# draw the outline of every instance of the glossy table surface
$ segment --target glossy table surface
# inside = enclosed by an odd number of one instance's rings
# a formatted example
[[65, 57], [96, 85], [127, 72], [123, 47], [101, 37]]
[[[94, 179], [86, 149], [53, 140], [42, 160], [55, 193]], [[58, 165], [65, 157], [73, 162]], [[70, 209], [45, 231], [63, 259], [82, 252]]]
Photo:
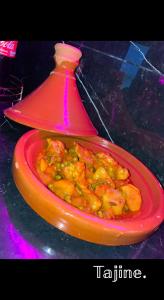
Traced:
[[[89, 93], [103, 119], [104, 125], [101, 121], [82, 85], [78, 82], [78, 87], [80, 91], [83, 102], [94, 125], [97, 129], [100, 136], [110, 140], [110, 136], [115, 143], [131, 153], [139, 159], [150, 169], [164, 187], [164, 138], [163, 115], [164, 104], [163, 100], [164, 96], [164, 84], [160, 82], [158, 76], [154, 75], [150, 72], [140, 70], [137, 77], [128, 89], [121, 90], [119, 84], [119, 75], [116, 75], [122, 64], [119, 60], [113, 62], [110, 58], [101, 53], [102, 50], [105, 53], [109, 52], [119, 56], [125, 57], [129, 44], [126, 42], [119, 47], [116, 41], [116, 48], [112, 48], [113, 44], [109, 42], [83, 42], [93, 48], [99, 49], [99, 53], [84, 48], [83, 51], [85, 57], [81, 64], [81, 70], [78, 74]], [[13, 153], [16, 144], [19, 138], [30, 128], [11, 122], [4, 122], [3, 113], [4, 103], [0, 101], [0, 259], [35, 259], [39, 258], [44, 259], [104, 259], [144, 259], [160, 258], [164, 260], [164, 224], [146, 240], [138, 244], [127, 246], [114, 247], [102, 246], [79, 240], [68, 235], [48, 224], [33, 211], [25, 202], [16, 187], [12, 177], [11, 168]], [[44, 47], [51, 49], [53, 53], [52, 45], [48, 46], [48, 43], [42, 42], [42, 50], [39, 57], [36, 51], [35, 63], [31, 62], [31, 72], [37, 80], [36, 85], [44, 79], [48, 74], [49, 70], [46, 70], [46, 62], [43, 69], [39, 59], [51, 62], [51, 54], [45, 54]], [[154, 44], [150, 53], [149, 58], [157, 67], [160, 60], [160, 56], [159, 49], [163, 54], [164, 41], [159, 46]], [[24, 71], [25, 75], [28, 70], [27, 57], [28, 51], [23, 51], [25, 46], [22, 46], [22, 52], [26, 56], [21, 59], [21, 50], [18, 54], [17, 69], [19, 73]], [[33, 77], [28, 85], [34, 90]], [[33, 42], [39, 52], [39, 42]], [[26, 44], [27, 48], [32, 46]], [[39, 61], [37, 66], [37, 56]]]

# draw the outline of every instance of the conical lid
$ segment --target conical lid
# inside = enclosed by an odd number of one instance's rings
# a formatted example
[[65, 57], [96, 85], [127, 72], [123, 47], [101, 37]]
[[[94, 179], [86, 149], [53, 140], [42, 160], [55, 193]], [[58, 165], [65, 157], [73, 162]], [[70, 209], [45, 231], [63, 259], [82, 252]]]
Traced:
[[79, 49], [63, 43], [59, 43], [55, 45], [55, 53], [56, 67], [53, 72], [51, 72], [48, 78], [33, 92], [18, 103], [4, 111], [5, 116], [17, 122], [37, 129], [69, 135], [84, 136], [94, 136], [98, 134], [92, 123], [82, 103], [78, 90], [74, 73], [74, 71], [77, 66], [82, 55], [81, 51]]

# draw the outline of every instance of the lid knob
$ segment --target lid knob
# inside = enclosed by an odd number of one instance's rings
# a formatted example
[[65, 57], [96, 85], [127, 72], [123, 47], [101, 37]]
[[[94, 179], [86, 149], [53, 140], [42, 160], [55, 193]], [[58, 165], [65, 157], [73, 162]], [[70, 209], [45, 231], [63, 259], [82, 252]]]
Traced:
[[55, 56], [54, 54], [55, 60], [57, 65], [61, 65], [63, 62], [68, 61], [73, 63], [77, 65], [79, 64], [79, 61], [82, 55], [82, 52], [78, 49], [70, 45], [62, 43], [57, 43], [55, 46]]

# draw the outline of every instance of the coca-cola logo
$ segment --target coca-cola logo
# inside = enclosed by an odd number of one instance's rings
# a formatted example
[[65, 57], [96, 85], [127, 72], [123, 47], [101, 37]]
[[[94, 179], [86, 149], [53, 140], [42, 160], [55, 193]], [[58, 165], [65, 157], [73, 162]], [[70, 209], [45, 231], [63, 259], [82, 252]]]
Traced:
[[0, 41], [0, 55], [2, 55], [10, 57], [15, 57], [16, 53], [16, 50], [18, 41]]
[[17, 41], [0, 41], [0, 47], [6, 48], [12, 50], [15, 48], [15, 44], [17, 44]]

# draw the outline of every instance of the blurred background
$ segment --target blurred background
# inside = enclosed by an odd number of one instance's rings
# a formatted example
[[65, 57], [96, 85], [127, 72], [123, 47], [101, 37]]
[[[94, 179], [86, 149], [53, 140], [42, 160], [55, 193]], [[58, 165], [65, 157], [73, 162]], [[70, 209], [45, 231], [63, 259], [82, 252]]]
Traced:
[[[134, 246], [118, 247], [110, 247], [96, 246], [86, 242], [80, 241], [68, 236], [49, 225], [38, 217], [25, 203], [14, 185], [11, 173], [11, 165], [13, 150], [17, 141], [29, 128], [4, 119], [3, 111], [4, 107], [12, 105], [15, 101], [19, 101], [38, 87], [48, 76], [55, 66], [54, 57], [54, 45], [58, 42], [64, 42], [81, 49], [83, 55], [79, 66], [76, 70], [77, 83], [82, 100], [93, 123], [100, 135], [122, 147], [137, 157], [149, 168], [158, 179], [163, 186], [164, 184], [164, 101], [164, 41], [57, 41], [19, 41], [16, 55], [11, 64], [11, 75], [16, 77], [19, 97], [13, 99], [0, 97], [0, 137], [1, 141], [0, 160], [2, 172], [0, 176], [0, 197], [2, 196], [2, 207], [7, 210], [12, 221], [10, 225], [17, 227], [25, 239], [31, 240], [35, 250], [40, 248], [42, 244], [50, 250], [45, 251], [45, 258], [122, 258], [164, 258], [164, 239], [162, 234], [164, 230], [163, 226], [147, 241]], [[2, 225], [4, 230], [0, 230], [0, 239], [5, 240], [6, 246], [3, 247], [7, 250], [0, 249], [0, 257], [22, 257], [23, 250], [18, 251], [16, 247], [11, 252], [11, 236], [8, 242], [4, 235], [6, 231], [6, 225]], [[20, 82], [23, 89], [20, 98]], [[30, 218], [30, 224], [27, 223]], [[64, 245], [61, 241], [65, 241]]]

